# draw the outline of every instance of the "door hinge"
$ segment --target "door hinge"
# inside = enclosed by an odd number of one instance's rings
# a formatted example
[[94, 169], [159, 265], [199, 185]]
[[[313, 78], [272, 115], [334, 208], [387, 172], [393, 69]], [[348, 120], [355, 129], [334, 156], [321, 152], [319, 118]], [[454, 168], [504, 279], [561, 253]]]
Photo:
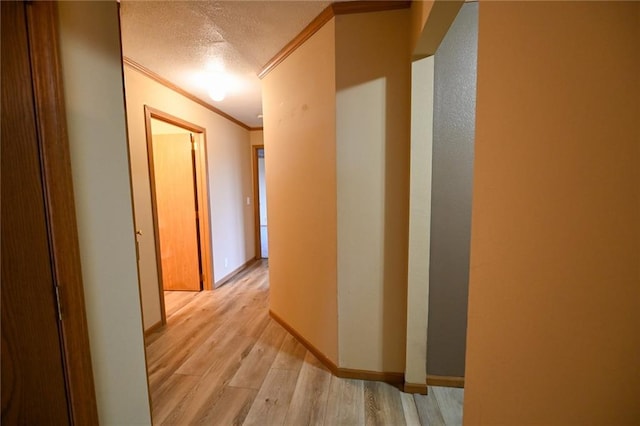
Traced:
[[205, 275], [204, 274], [200, 274], [200, 282], [203, 283], [204, 283], [205, 277]]
[[55, 285], [55, 291], [57, 308], [58, 320], [61, 321], [62, 321], [62, 313], [61, 300], [59, 286], [57, 285]]
[[190, 134], [190, 139], [191, 143], [192, 151], [196, 151], [197, 147], [197, 143], [195, 141], [194, 135], [192, 134]]

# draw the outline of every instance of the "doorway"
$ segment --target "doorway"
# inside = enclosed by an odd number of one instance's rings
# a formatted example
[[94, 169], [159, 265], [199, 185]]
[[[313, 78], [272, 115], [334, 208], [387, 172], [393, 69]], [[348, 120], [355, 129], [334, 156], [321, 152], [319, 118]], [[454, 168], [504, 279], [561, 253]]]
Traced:
[[265, 168], [265, 151], [263, 145], [253, 146], [254, 182], [254, 198], [255, 218], [256, 258], [262, 258], [266, 259], [269, 257], [268, 244], [268, 230], [267, 207], [266, 189]]
[[0, 423], [5, 424], [98, 424], [98, 418], [86, 315], [73, 191], [73, 182], [66, 126], [65, 104], [61, 97], [62, 81], [59, 58], [57, 6], [54, 2], [1, 2], [1, 55], [5, 60], [1, 69], [2, 92], [1, 97], [1, 178], [2, 182], [1, 245], [1, 373], [2, 405]]
[[206, 146], [205, 129], [199, 126], [149, 107], [145, 105], [145, 122], [147, 133], [147, 146], [150, 176], [152, 207], [162, 324], [166, 323], [166, 312], [164, 300], [164, 291], [199, 291], [212, 288], [211, 245], [209, 235], [209, 202], [206, 173]]

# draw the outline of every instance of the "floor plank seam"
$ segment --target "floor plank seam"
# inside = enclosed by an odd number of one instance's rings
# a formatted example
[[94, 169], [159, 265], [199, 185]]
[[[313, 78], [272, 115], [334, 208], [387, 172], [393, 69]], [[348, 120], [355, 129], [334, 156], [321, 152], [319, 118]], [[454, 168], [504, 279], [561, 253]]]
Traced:
[[277, 425], [288, 424], [363, 425], [367, 424], [400, 425], [404, 424], [461, 425], [463, 389], [429, 388], [429, 395], [411, 395], [384, 383], [335, 377], [298, 341], [268, 315], [269, 289], [267, 262], [262, 261], [221, 288], [190, 295], [166, 294], [167, 324], [150, 335], [147, 344], [147, 360], [154, 424], [217, 424]]

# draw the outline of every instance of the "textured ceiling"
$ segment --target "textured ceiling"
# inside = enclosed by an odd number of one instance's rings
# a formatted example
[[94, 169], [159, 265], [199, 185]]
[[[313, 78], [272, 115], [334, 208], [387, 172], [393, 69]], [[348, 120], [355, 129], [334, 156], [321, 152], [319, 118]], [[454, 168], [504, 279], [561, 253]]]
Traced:
[[[123, 52], [125, 56], [142, 65], [167, 80], [251, 127], [262, 127], [262, 121], [258, 116], [261, 112], [261, 84], [256, 75], [267, 62], [290, 41], [328, 5], [330, 1], [168, 1], [139, 1], [121, 0], [121, 20]], [[217, 102], [210, 97], [208, 85], [214, 80], [214, 72], [222, 69], [233, 77], [223, 85], [229, 90], [224, 100]]]

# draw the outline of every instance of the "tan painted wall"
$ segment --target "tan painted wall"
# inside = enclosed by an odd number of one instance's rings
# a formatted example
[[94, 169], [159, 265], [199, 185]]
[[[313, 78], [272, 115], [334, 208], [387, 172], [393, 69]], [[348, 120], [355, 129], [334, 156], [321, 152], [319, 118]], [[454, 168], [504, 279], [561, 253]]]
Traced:
[[266, 156], [266, 175], [268, 200], [270, 267], [270, 309], [280, 316], [333, 361], [337, 363], [338, 355], [337, 341], [336, 234], [335, 73], [335, 21], [331, 20], [263, 79], [264, 140]]
[[464, 2], [463, 0], [413, 0], [411, 6], [411, 50], [413, 59], [420, 59], [434, 54], [447, 32], [450, 26]]
[[426, 384], [427, 333], [429, 298], [429, 281], [431, 214], [432, 151], [433, 139], [434, 57], [434, 56], [412, 62], [411, 129], [410, 204], [407, 297], [407, 328], [405, 374], [405, 383]]
[[262, 145], [264, 144], [263, 135], [263, 130], [254, 130], [249, 132], [250, 138], [250, 144], [253, 145]]
[[160, 321], [160, 312], [152, 216], [144, 121], [144, 104], [206, 128], [211, 235], [212, 239], [214, 282], [219, 280], [254, 257], [253, 206], [246, 203], [247, 197], [252, 198], [251, 165], [249, 143], [249, 131], [235, 124], [152, 80], [132, 68], [125, 66], [125, 80], [134, 202], [137, 228], [144, 234], [139, 240], [140, 248], [140, 271], [145, 329]]
[[411, 51], [414, 52], [422, 35], [427, 19], [435, 1], [433, 0], [414, 0], [411, 4]]
[[638, 123], [640, 109], [640, 2], [586, 2], [480, 2], [476, 153], [473, 204], [467, 366], [464, 413], [464, 424], [639, 424], [640, 418], [638, 361], [640, 357], [640, 130]]
[[382, 12], [336, 16], [336, 108], [338, 275], [339, 367], [374, 371], [404, 372], [406, 331], [406, 301], [409, 193], [410, 88], [411, 80], [409, 41], [410, 10]]
[[67, 118], [84, 288], [99, 419], [102, 425], [151, 424], [147, 385], [140, 301], [136, 260], [122, 80], [117, 3], [109, 2], [59, 2], [60, 43]]

